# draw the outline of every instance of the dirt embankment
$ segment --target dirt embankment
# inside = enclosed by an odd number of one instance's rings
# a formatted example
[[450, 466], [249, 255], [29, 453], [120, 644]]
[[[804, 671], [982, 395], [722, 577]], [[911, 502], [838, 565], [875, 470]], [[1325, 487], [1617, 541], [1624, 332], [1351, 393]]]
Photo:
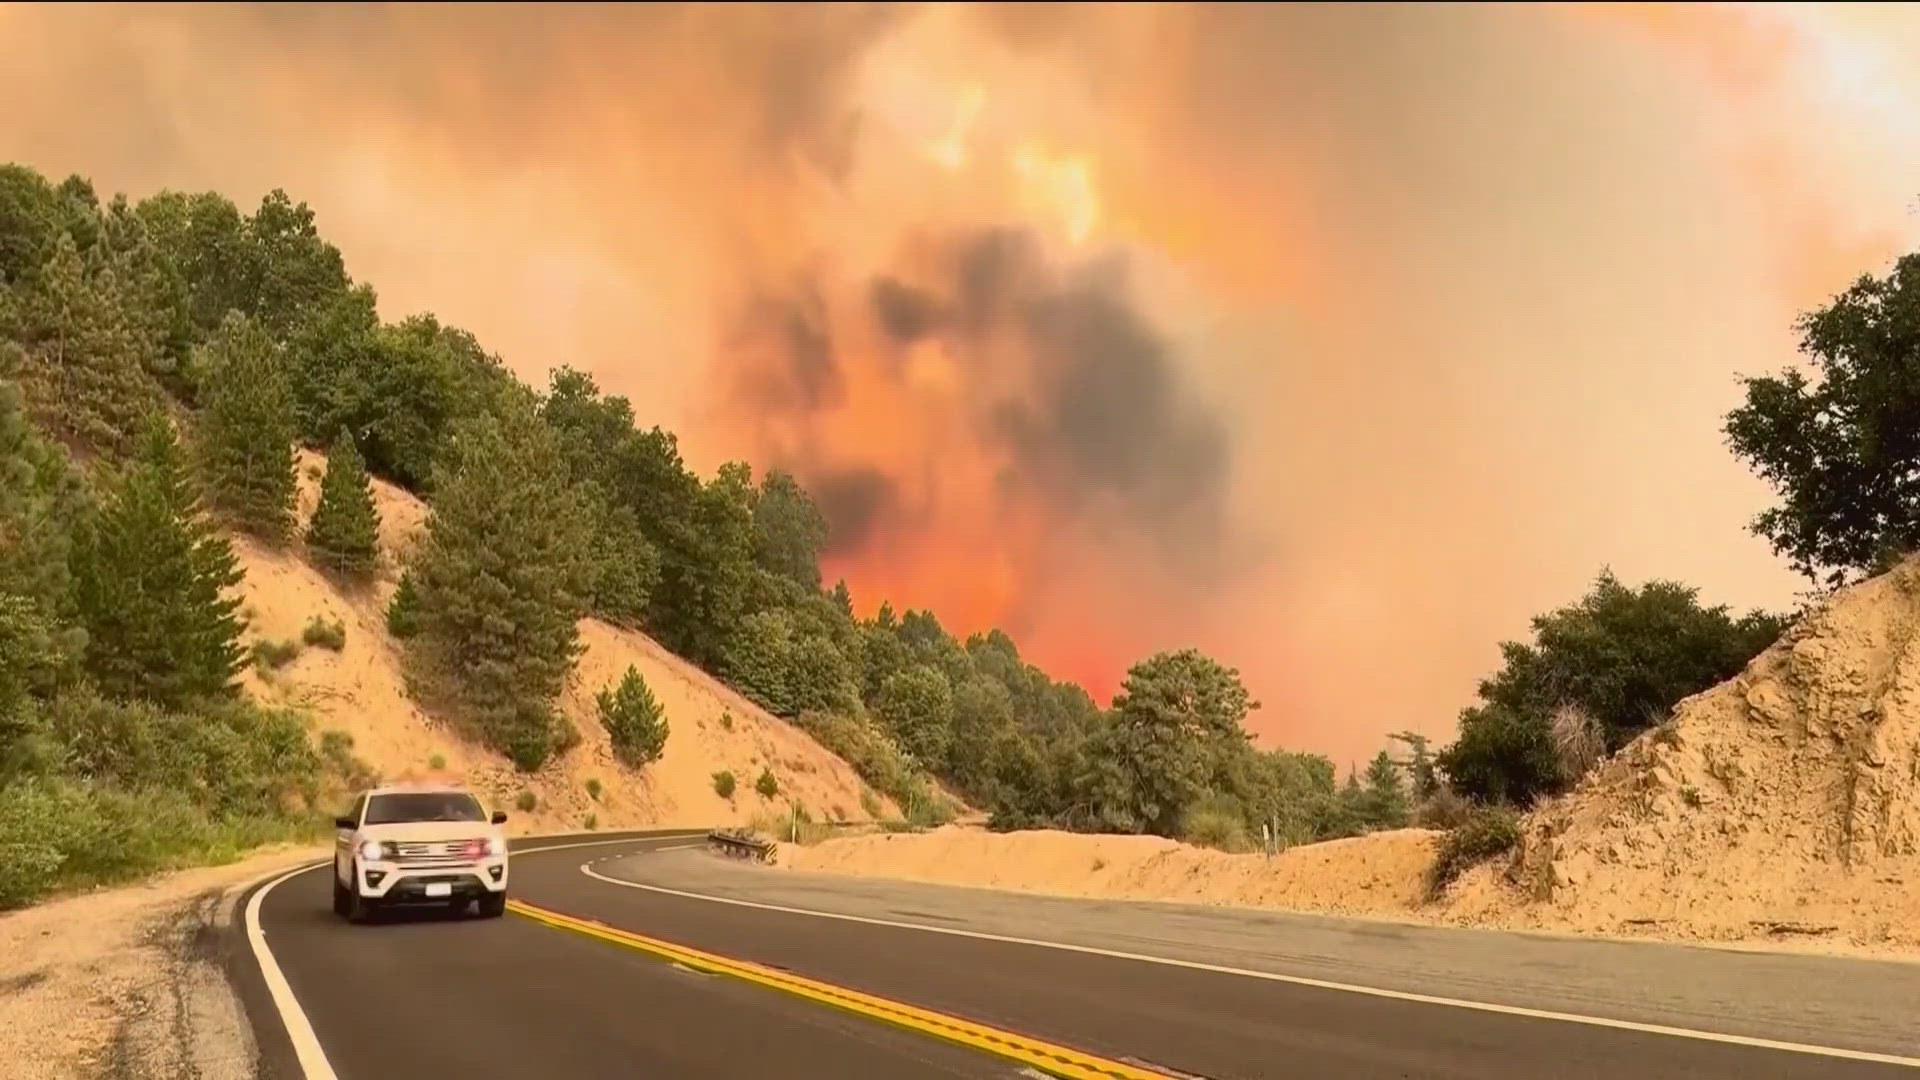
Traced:
[[1438, 833], [1413, 828], [1297, 847], [1270, 858], [1260, 854], [1229, 854], [1150, 836], [1094, 836], [1052, 831], [1030, 831], [1001, 834], [950, 826], [924, 834], [878, 834], [832, 840], [815, 846], [782, 845], [777, 863], [792, 869], [889, 877], [934, 883], [988, 887], [1072, 897], [1145, 899], [1210, 904], [1290, 908], [1349, 914], [1379, 915], [1407, 912], [1417, 904]]
[[1470, 872], [1450, 893], [1447, 915], [1466, 922], [1727, 941], [1792, 939], [1903, 952], [1920, 951], [1920, 628], [1920, 561], [1909, 561], [1892, 572], [1843, 590], [1750, 664], [1740, 676], [1681, 703], [1672, 720], [1630, 744], [1570, 793], [1530, 814], [1516, 859]]
[[1670, 721], [1638, 738], [1567, 794], [1529, 813], [1517, 852], [1466, 872], [1438, 901], [1426, 902], [1421, 891], [1437, 834], [1403, 831], [1295, 848], [1276, 858], [1205, 851], [1155, 838], [943, 831], [919, 836], [859, 837], [781, 852], [781, 863], [796, 868], [1095, 897], [1179, 900], [1380, 916], [1480, 926], [1776, 945], [1832, 951], [1920, 956], [1920, 562], [1918, 558], [1887, 574], [1841, 591], [1731, 680], [1680, 703]]
[[[377, 581], [363, 590], [344, 591], [294, 550], [273, 550], [239, 537], [234, 546], [247, 576], [242, 587], [250, 637], [296, 642], [315, 615], [346, 626], [346, 645], [339, 653], [311, 645], [279, 670], [252, 670], [243, 678], [248, 691], [265, 702], [297, 705], [311, 712], [318, 730], [337, 729], [353, 736], [353, 753], [384, 777], [427, 773], [439, 759], [442, 772], [465, 781], [511, 814], [510, 829], [518, 833], [581, 829], [591, 815], [598, 828], [744, 823], [798, 801], [817, 818], [862, 819], [865, 786], [849, 766], [792, 725], [771, 716], [642, 634], [590, 619], [580, 622], [583, 655], [559, 706], [581, 734], [581, 742], [531, 775], [518, 773], [503, 757], [465, 738], [445, 720], [420, 710], [408, 693], [398, 644], [387, 632], [384, 613], [398, 579], [398, 567], [427, 519], [426, 505], [398, 488], [376, 481], [373, 489], [381, 520], [383, 566]], [[638, 771], [615, 761], [595, 707], [594, 694], [619, 680], [629, 665], [637, 668], [663, 706], [671, 731], [662, 759]], [[302, 452], [298, 518], [305, 521], [316, 501], [321, 457]], [[770, 800], [753, 790], [761, 768], [771, 768], [781, 792]], [[715, 794], [713, 773], [729, 769], [737, 780], [731, 800]], [[521, 792], [533, 793], [537, 808], [529, 814], [513, 810]], [[873, 794], [885, 813], [898, 813], [890, 802]], [[597, 800], [588, 791], [589, 779], [601, 785]]]

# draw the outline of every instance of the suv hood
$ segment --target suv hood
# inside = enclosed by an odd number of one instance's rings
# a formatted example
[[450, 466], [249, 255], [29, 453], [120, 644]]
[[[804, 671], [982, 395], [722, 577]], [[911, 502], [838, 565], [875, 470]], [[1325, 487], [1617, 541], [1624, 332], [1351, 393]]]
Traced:
[[360, 833], [365, 838], [384, 841], [448, 841], [502, 836], [498, 827], [486, 821], [468, 821], [434, 822], [405, 822], [362, 826]]

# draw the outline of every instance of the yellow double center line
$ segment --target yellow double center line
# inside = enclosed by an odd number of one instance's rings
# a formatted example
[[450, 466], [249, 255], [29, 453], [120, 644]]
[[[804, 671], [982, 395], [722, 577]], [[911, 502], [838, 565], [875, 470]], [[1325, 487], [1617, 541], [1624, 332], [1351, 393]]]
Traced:
[[512, 899], [508, 909], [549, 926], [571, 930], [627, 947], [648, 952], [696, 970], [730, 976], [988, 1052], [1069, 1080], [1167, 1080], [1168, 1074], [1101, 1057], [974, 1022], [811, 979], [755, 963], [725, 957], [616, 928]]

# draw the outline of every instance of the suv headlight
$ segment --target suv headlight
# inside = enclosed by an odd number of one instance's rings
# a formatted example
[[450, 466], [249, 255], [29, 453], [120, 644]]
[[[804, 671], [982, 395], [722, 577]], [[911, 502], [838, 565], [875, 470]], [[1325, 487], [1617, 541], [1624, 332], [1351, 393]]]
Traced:
[[388, 858], [386, 845], [374, 840], [366, 840], [358, 848], [360, 860], [368, 862], [383, 861]]
[[489, 857], [501, 857], [507, 855], [507, 844], [503, 838], [496, 836], [489, 836], [486, 841], [486, 852]]

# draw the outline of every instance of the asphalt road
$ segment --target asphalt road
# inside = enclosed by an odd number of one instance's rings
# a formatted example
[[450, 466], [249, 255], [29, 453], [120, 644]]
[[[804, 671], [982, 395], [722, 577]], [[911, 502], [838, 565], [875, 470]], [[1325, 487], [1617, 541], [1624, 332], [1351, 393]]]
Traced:
[[[730, 905], [623, 886], [583, 874], [583, 863], [610, 877], [662, 882], [658, 869], [678, 867], [682, 881], [712, 865], [687, 853], [632, 854], [687, 844], [684, 837], [516, 854], [512, 875], [516, 898], [579, 917], [1101, 1054], [1207, 1078], [1737, 1077], [1741, 1080], [1920, 1077], [1913, 1068], [1382, 997], [1109, 956]], [[731, 978], [688, 971], [648, 954], [510, 914], [498, 920], [400, 916], [357, 927], [332, 916], [324, 869], [274, 886], [259, 905], [264, 939], [336, 1074], [344, 1080], [441, 1075], [464, 1077], [1013, 1077], [1014, 1063], [903, 1028]], [[293, 1046], [256, 970], [236, 978], [259, 1037], [263, 1076], [300, 1077]], [[929, 891], [921, 916], [938, 925], [940, 900]], [[779, 872], [742, 870], [779, 888]], [[565, 841], [521, 842], [528, 849]]]

